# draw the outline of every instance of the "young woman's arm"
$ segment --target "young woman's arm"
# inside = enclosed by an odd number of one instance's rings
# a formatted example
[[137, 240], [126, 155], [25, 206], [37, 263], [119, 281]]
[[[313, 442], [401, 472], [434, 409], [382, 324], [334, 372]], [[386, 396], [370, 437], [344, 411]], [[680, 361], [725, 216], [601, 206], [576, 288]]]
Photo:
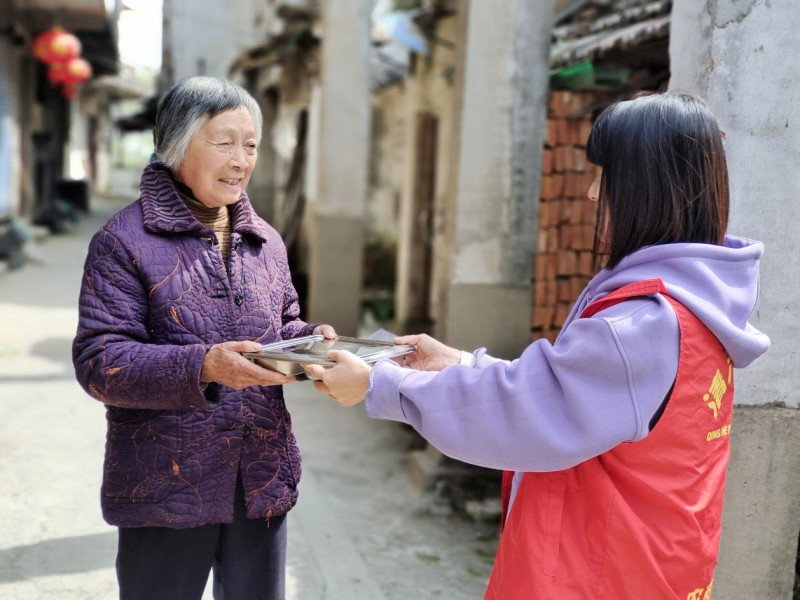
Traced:
[[623, 442], [640, 440], [648, 434], [650, 420], [669, 392], [676, 375], [679, 343], [678, 322], [670, 306], [663, 300], [655, 298], [628, 301], [588, 319], [578, 319], [568, 326], [555, 346], [544, 340], [531, 344], [520, 358], [511, 362], [480, 360], [483, 369], [454, 365], [439, 372], [421, 372], [404, 369], [388, 360], [377, 364], [371, 372], [366, 404], [369, 416], [407, 422], [443, 453], [461, 460], [486, 467], [524, 471], [550, 471], [564, 469], [598, 455]]

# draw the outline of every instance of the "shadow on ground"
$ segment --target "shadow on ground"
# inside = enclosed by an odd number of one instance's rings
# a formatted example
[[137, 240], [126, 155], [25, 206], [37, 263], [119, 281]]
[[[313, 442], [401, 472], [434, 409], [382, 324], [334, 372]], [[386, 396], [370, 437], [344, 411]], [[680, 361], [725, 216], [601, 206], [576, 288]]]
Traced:
[[117, 535], [115, 530], [104, 533], [46, 540], [32, 544], [12, 547], [0, 550], [0, 583], [7, 583], [32, 579], [43, 576], [55, 575], [76, 574], [114, 567], [116, 552]]

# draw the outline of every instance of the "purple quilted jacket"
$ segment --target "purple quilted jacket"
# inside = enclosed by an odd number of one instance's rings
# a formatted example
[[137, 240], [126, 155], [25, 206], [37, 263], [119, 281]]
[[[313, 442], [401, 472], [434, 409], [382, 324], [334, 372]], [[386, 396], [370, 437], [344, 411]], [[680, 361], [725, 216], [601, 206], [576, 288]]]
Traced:
[[233, 207], [229, 271], [224, 266], [214, 233], [195, 219], [180, 199], [166, 165], [153, 162], [143, 171], [140, 199], [119, 212], [91, 239], [81, 291], [78, 332], [73, 345], [73, 359], [78, 381], [89, 394], [106, 405], [108, 426], [102, 492], [103, 515], [110, 524], [124, 527], [157, 526], [180, 528], [231, 521], [237, 470], [241, 469], [249, 518], [268, 518], [286, 513], [295, 504], [300, 473], [300, 457], [280, 386], [252, 387], [239, 391], [214, 383], [202, 388], [199, 377], [204, 354], [212, 344], [236, 340], [253, 340], [264, 343], [310, 334], [314, 327], [298, 319], [298, 300], [290, 279], [285, 248], [278, 234], [255, 214], [245, 194]]

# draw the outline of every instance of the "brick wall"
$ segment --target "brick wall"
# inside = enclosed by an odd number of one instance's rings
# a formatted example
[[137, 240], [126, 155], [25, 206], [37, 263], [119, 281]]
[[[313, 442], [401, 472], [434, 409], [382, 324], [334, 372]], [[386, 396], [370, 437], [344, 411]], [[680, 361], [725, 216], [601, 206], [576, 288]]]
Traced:
[[550, 97], [545, 145], [543, 156], [541, 196], [536, 254], [533, 277], [533, 302], [531, 340], [543, 337], [553, 341], [557, 335], [578, 295], [594, 273], [592, 257], [596, 204], [587, 198], [588, 189], [599, 173], [599, 169], [586, 160], [586, 142], [592, 127], [593, 107], [607, 99], [604, 94], [587, 92], [553, 91]]

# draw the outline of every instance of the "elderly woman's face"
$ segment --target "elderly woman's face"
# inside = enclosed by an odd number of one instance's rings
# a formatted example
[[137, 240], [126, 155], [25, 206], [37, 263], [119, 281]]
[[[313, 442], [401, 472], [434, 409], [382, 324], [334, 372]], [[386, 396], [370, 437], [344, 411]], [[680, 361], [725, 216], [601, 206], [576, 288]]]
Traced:
[[176, 173], [176, 177], [191, 189], [198, 200], [208, 207], [223, 207], [237, 202], [250, 179], [257, 157], [256, 133], [252, 117], [245, 107], [223, 112], [211, 119], [206, 120], [192, 139], [183, 161]]

